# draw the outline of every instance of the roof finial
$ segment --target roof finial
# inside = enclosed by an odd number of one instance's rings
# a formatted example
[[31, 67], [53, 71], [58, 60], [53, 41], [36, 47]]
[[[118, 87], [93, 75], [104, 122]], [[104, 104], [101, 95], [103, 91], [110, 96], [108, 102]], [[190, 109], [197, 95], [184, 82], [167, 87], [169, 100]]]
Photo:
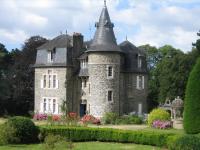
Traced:
[[106, 0], [104, 0], [104, 7], [106, 7]]
[[128, 41], [128, 38], [126, 34], [126, 41]]

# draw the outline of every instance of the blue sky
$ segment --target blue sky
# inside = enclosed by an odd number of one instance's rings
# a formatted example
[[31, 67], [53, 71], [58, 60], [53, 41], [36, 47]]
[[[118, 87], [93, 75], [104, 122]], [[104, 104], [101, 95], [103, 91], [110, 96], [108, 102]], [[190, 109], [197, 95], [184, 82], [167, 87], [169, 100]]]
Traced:
[[[145, 44], [150, 44], [158, 47], [169, 44], [186, 52], [191, 50], [191, 43], [197, 40], [196, 32], [200, 30], [200, 0], [107, 0], [107, 5], [112, 22], [116, 25], [114, 29], [117, 40], [118, 43], [122, 42], [127, 36], [129, 41], [130, 41], [137, 46]], [[14, 48], [20, 48], [26, 39], [34, 35], [40, 35], [49, 39], [54, 37], [67, 30], [68, 34], [72, 34], [74, 32], [81, 32], [84, 36], [85, 40], [89, 40], [93, 37], [95, 30], [94, 23], [98, 21], [101, 10], [103, 6], [103, 0], [36, 0], [32, 1], [26, 0], [0, 0], [0, 42], [4, 44], [10, 50]]]

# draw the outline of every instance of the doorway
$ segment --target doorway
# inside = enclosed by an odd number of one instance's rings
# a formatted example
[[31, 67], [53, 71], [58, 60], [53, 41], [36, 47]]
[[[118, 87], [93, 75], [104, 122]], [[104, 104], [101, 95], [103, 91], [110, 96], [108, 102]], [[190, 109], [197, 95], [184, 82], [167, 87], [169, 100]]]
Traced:
[[86, 104], [80, 104], [80, 117], [83, 117], [86, 113]]

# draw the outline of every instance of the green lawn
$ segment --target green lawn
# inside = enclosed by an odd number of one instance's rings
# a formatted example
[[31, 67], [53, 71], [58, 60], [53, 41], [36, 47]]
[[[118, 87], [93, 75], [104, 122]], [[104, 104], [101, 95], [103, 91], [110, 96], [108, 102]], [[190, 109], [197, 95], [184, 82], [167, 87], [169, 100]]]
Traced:
[[[74, 149], [72, 150], [161, 150], [161, 148], [150, 146], [143, 145], [131, 144], [112, 143], [100, 142], [82, 142], [80, 143], [74, 143]], [[40, 144], [33, 144], [29, 145], [14, 145], [4, 146], [0, 146], [0, 150], [45, 150], [44, 145]], [[56, 149], [60, 150], [66, 150], [66, 145], [60, 145], [59, 148]], [[164, 150], [163, 148], [162, 150]]]

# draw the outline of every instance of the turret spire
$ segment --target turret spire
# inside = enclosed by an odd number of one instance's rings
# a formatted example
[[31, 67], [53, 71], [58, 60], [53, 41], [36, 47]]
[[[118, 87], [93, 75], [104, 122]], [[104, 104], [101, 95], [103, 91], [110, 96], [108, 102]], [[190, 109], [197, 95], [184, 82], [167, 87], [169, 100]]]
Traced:
[[88, 51], [121, 51], [117, 45], [117, 44], [113, 29], [114, 25], [111, 21], [110, 18], [106, 5], [106, 0], [104, 0], [104, 6], [103, 8], [98, 22], [95, 24], [96, 30], [92, 43]]

